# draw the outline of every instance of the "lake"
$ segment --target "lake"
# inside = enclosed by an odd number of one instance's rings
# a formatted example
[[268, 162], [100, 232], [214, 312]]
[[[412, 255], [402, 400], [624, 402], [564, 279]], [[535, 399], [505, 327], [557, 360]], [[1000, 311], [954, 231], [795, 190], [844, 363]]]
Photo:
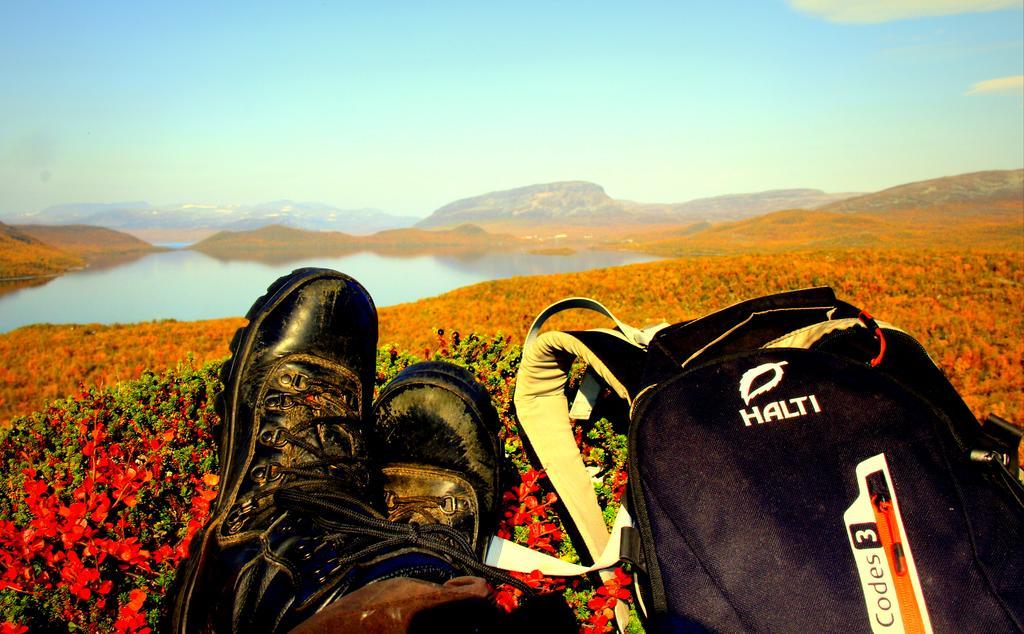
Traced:
[[354, 276], [368, 289], [378, 306], [398, 304], [436, 295], [462, 286], [502, 278], [572, 272], [655, 260], [659, 258], [634, 253], [589, 251], [557, 256], [515, 252], [472, 253], [399, 256], [368, 252], [274, 263], [216, 259], [195, 251], [174, 250], [149, 254], [132, 261], [109, 267], [96, 267], [68, 273], [36, 286], [25, 287], [0, 295], [0, 333], [33, 323], [123, 323], [168, 318], [188, 320], [241, 316], [274, 279], [297, 268], [308, 266], [332, 268]]

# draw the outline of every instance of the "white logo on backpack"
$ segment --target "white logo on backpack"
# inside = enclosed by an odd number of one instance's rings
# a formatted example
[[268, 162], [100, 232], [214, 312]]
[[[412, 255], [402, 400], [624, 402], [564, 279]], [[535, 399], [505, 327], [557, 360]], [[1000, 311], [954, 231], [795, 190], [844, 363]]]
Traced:
[[[771, 421], [795, 418], [822, 411], [816, 395], [812, 394], [771, 402], [762, 408], [756, 405], [748, 409], [738, 411], [745, 426], [750, 427], [755, 423], [759, 425]], [[740, 395], [747, 406], [756, 397], [769, 392], [780, 384], [784, 375], [783, 366], [788, 365], [787, 361], [762, 364], [745, 372], [740, 379], [739, 388]], [[772, 373], [771, 379], [751, 390], [755, 380]]]
[[[783, 377], [783, 371], [782, 366], [787, 365], [787, 361], [782, 361], [775, 363], [767, 363], [748, 370], [742, 375], [739, 386], [741, 396], [746, 406], [749, 405], [751, 401], [754, 397], [768, 392], [780, 384]], [[772, 378], [764, 384], [751, 391], [750, 388], [755, 380], [771, 371], [774, 374]]]

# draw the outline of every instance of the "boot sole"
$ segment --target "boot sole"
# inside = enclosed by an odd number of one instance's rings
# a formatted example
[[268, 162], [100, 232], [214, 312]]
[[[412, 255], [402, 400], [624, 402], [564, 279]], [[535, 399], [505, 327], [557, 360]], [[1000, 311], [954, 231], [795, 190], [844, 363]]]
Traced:
[[[236, 330], [229, 345], [230, 356], [221, 367], [218, 377], [225, 388], [214, 397], [214, 408], [222, 423], [221, 438], [234, 439], [234, 407], [237, 397], [238, 385], [237, 380], [253, 342], [253, 336], [265, 316], [294, 290], [309, 282], [323, 278], [343, 279], [362, 292], [371, 307], [376, 308], [371, 297], [364, 287], [354, 278], [334, 270], [315, 268], [302, 268], [278, 279], [269, 286], [264, 294], [257, 299], [246, 313], [247, 324]], [[178, 597], [188, 597], [190, 601], [176, 601], [172, 618], [171, 631], [183, 634], [188, 634], [186, 619], [189, 612], [190, 602], [212, 537], [226, 516], [227, 509], [221, 508], [227, 489], [221, 485], [213, 504], [216, 514], [194, 537], [190, 545], [181, 581], [175, 583]], [[229, 443], [219, 443], [219, 473], [226, 473], [231, 452]]]

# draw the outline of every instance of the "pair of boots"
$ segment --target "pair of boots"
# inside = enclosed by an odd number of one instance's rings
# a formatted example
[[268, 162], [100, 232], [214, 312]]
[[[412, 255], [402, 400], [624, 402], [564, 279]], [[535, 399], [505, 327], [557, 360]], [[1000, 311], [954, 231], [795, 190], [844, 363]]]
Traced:
[[231, 344], [232, 357], [222, 372], [224, 391], [216, 403], [223, 422], [220, 450], [220, 488], [210, 523], [194, 538], [191, 553], [180, 573], [172, 620], [174, 632], [288, 631], [350, 593], [383, 580], [405, 578], [441, 583], [466, 574], [483, 577], [493, 584], [510, 583], [529, 593], [524, 583], [480, 563], [494, 525], [500, 493], [497, 416], [486, 392], [465, 369], [446, 363], [424, 363], [409, 367], [384, 388], [371, 412], [376, 369], [377, 315], [372, 299], [357, 281], [336, 271], [302, 268], [276, 281], [247, 313], [248, 325], [237, 332]]

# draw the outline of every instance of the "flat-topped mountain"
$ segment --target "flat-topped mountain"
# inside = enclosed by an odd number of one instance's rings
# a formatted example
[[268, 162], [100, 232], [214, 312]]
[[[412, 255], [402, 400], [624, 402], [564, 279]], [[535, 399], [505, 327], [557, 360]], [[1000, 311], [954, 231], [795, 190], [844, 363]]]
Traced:
[[429, 217], [416, 225], [420, 227], [444, 227], [462, 223], [539, 225], [548, 224], [589, 226], [647, 224], [669, 224], [707, 220], [731, 220], [789, 208], [813, 208], [856, 194], [830, 194], [814, 189], [787, 189], [745, 194], [737, 194], [698, 199], [682, 203], [649, 204], [611, 198], [600, 185], [584, 181], [565, 181], [497, 191], [452, 202], [434, 211]]
[[920, 209], [938, 210], [942, 208], [953, 209], [967, 205], [980, 210], [987, 203], [1021, 203], [1024, 199], [1024, 169], [976, 172], [910, 183], [890, 188], [874, 193], [862, 195], [827, 205], [824, 209], [839, 212], [881, 212]]
[[517, 221], [534, 223], [552, 220], [563, 222], [576, 220], [585, 223], [618, 222], [628, 215], [627, 203], [610, 198], [601, 186], [583, 181], [562, 182], [536, 185], [489, 193], [452, 202], [434, 211], [431, 216], [416, 225], [420, 227], [450, 226], [468, 222]]

